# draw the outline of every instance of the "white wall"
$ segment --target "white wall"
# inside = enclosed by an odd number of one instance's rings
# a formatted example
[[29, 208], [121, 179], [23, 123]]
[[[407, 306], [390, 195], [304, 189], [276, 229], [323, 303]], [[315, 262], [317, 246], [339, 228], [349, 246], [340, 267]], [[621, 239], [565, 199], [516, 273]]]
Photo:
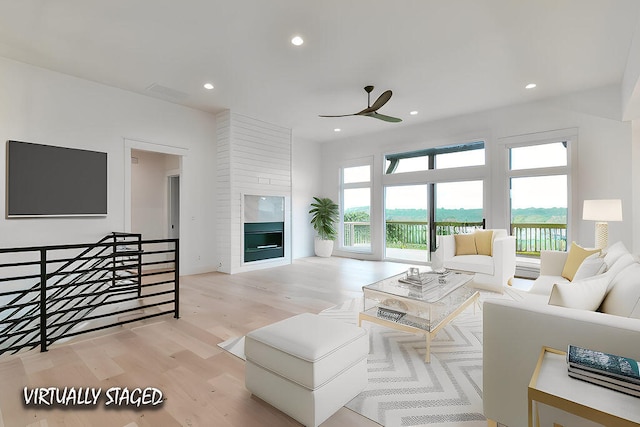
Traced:
[[[9, 60], [0, 57], [0, 141], [15, 140], [107, 152], [108, 156], [108, 216], [97, 218], [0, 219], [0, 247], [92, 242], [113, 231], [125, 231], [124, 204], [124, 161], [124, 138], [187, 149], [182, 164], [184, 176], [182, 199], [183, 218], [181, 233], [181, 273], [186, 274], [215, 270], [214, 233], [215, 215], [214, 206], [215, 192], [212, 188], [215, 181], [215, 116], [159, 100]], [[0, 173], [0, 200], [5, 200], [5, 173]], [[5, 165], [5, 149], [0, 151], [0, 164]]]
[[293, 184], [292, 193], [292, 255], [294, 259], [314, 255], [314, 244], [315, 232], [310, 224], [311, 217], [308, 212], [314, 196], [321, 195], [322, 187], [321, 149], [318, 143], [299, 138], [294, 137], [292, 148], [292, 180]]
[[620, 87], [611, 86], [548, 100], [476, 113], [433, 122], [395, 128], [390, 123], [388, 131], [366, 136], [343, 139], [322, 145], [323, 173], [323, 195], [338, 200], [339, 186], [337, 169], [346, 160], [374, 155], [374, 190], [372, 214], [382, 217], [381, 177], [384, 154], [414, 149], [483, 139], [487, 145], [487, 154], [491, 163], [488, 190], [490, 203], [487, 220], [490, 227], [508, 227], [509, 222], [506, 195], [505, 167], [501, 162], [500, 140], [507, 137], [573, 128], [578, 130], [578, 156], [575, 177], [578, 181], [573, 214], [577, 224], [572, 239], [584, 245], [594, 245], [594, 222], [580, 220], [583, 199], [619, 198], [623, 200], [623, 223], [610, 223], [609, 237], [611, 241], [622, 240], [628, 248], [633, 248], [632, 234], [639, 215], [633, 216], [631, 128], [630, 122], [620, 122], [621, 112]]
[[[633, 135], [632, 140], [632, 151], [631, 155], [632, 163], [632, 174], [631, 178], [632, 194], [636, 195], [640, 194], [640, 118], [632, 122], [632, 131]], [[640, 226], [636, 226], [631, 229], [632, 239], [632, 247], [635, 248], [635, 252], [640, 251]], [[632, 203], [632, 209], [633, 221], [636, 225], [640, 216], [640, 197], [634, 197]]]

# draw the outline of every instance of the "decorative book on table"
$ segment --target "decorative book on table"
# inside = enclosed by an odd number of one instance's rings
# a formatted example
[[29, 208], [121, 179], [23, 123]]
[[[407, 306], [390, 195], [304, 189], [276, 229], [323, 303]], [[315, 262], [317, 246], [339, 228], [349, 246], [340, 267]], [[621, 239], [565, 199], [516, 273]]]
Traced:
[[640, 367], [638, 361], [625, 357], [569, 345], [567, 353], [568, 372], [569, 376], [620, 391], [629, 394], [640, 397]]
[[419, 286], [427, 285], [436, 279], [438, 276], [432, 273], [428, 272], [423, 272], [418, 275], [414, 276], [407, 276], [398, 280], [401, 282]]
[[592, 372], [569, 367], [568, 374], [571, 377], [588, 382], [637, 397], [640, 397], [640, 388], [636, 388], [634, 383], [626, 383], [626, 382], [602, 375], [596, 374]]

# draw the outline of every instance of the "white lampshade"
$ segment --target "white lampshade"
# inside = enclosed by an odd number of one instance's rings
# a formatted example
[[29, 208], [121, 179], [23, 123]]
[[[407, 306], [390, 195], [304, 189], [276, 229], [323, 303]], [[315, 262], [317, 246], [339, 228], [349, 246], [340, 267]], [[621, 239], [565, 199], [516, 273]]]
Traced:
[[622, 221], [622, 208], [620, 199], [607, 199], [605, 200], [584, 200], [583, 211], [583, 219], [596, 221], [595, 228], [595, 247], [599, 249], [603, 249], [607, 247], [608, 243], [608, 221]]
[[604, 222], [617, 221], [622, 221], [622, 204], [620, 199], [607, 199], [603, 200], [584, 200], [583, 211], [583, 220], [591, 220]]

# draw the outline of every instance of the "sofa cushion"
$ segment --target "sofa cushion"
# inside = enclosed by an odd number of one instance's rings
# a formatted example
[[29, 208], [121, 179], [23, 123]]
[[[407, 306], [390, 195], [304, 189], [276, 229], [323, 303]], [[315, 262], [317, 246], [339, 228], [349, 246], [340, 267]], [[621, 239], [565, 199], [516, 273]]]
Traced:
[[534, 282], [534, 283], [528, 292], [535, 294], [544, 295], [548, 299], [554, 284], [559, 283], [571, 283], [566, 279], [561, 276], [545, 275], [540, 275]]
[[608, 247], [605, 251], [603, 259], [607, 270], [621, 257], [626, 254], [630, 254], [628, 250], [622, 242], [619, 241]]
[[563, 307], [570, 308], [594, 311], [600, 306], [605, 296], [610, 280], [608, 276], [602, 275], [592, 277], [569, 283], [554, 284], [549, 299], [549, 304]]
[[600, 310], [604, 313], [627, 317], [640, 318], [640, 264], [636, 263], [632, 263], [617, 274], [612, 280], [609, 292], [602, 303]]
[[614, 283], [613, 280], [618, 274], [624, 270], [629, 266], [637, 262], [636, 261], [633, 255], [628, 253], [621, 256], [608, 268], [604, 274], [610, 276], [612, 280], [610, 283], [609, 290], [610, 290]]
[[494, 232], [491, 230], [476, 230], [474, 233], [475, 244], [476, 246], [477, 254], [481, 255], [492, 256], [493, 252], [493, 238]]
[[476, 255], [477, 253], [475, 239], [473, 234], [459, 234], [454, 236], [455, 240], [455, 256], [464, 255]]
[[576, 272], [574, 276], [572, 281], [580, 280], [600, 274], [605, 270], [606, 266], [603, 258], [598, 253], [594, 253], [583, 260]]
[[494, 273], [494, 261], [492, 257], [481, 255], [466, 255], [462, 256], [456, 256], [447, 260], [444, 264], [445, 268], [455, 270], [480, 273], [491, 275]]
[[569, 250], [567, 258], [561, 276], [569, 280], [573, 280], [575, 274], [583, 260], [592, 254], [600, 252], [600, 249], [595, 249], [591, 250], [583, 248], [574, 242], [573, 241]]

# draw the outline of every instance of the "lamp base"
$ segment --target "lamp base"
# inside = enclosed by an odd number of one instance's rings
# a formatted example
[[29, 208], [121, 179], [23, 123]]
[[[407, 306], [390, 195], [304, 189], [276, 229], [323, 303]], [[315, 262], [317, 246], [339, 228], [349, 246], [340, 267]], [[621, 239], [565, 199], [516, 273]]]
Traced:
[[603, 249], [607, 247], [608, 243], [608, 222], [595, 222], [595, 249]]

